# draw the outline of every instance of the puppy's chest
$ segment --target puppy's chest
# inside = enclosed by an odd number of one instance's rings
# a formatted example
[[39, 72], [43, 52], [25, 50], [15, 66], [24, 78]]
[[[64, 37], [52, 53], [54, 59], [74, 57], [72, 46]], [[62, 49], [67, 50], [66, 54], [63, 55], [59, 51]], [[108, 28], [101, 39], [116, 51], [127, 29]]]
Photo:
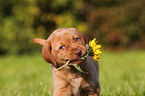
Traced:
[[[70, 92], [74, 93], [78, 95], [73, 95], [76, 96], [86, 96], [86, 94], [94, 94], [94, 89], [92, 88], [93, 86], [91, 85], [94, 85], [89, 83], [92, 83], [87, 81], [82, 77], [78, 77], [77, 76], [74, 78], [72, 78], [71, 77], [70, 82], [72, 86], [71, 86], [73, 91]], [[82, 95], [83, 93], [85, 95]], [[81, 94], [81, 95], [80, 95], [80, 94]]]
[[[58, 87], [61, 87], [58, 89], [64, 89], [66, 93], [67, 94], [74, 94], [71, 96], [80, 96], [80, 94], [86, 94], [91, 92], [91, 93], [93, 92], [94, 94], [93, 88], [92, 90], [92, 85], [94, 84], [90, 84], [91, 78], [90, 79], [88, 78], [89, 76], [82, 73], [75, 71], [77, 72], [66, 72], [62, 71], [58, 73], [60, 74], [58, 75], [55, 74], [54, 78], [56, 75], [55, 81], [56, 79], [56, 84], [54, 84]], [[84, 96], [86, 95], [81, 95]], [[61, 86], [58, 86], [59, 85]], [[69, 96], [71, 95], [68, 95]]]
[[[86, 87], [89, 87], [88, 81], [91, 81], [91, 80], [89, 80], [89, 78], [88, 78], [89, 76], [84, 74], [84, 73], [81, 73], [81, 72], [75, 72], [74, 74], [70, 74], [68, 72], [67, 77], [69, 82], [71, 86], [72, 85], [73, 87], [81, 89]], [[90, 79], [91, 79], [91, 78]]]
[[70, 78], [69, 81], [70, 85], [74, 88], [79, 90], [83, 81], [84, 81], [83, 78], [79, 77], [77, 78]]

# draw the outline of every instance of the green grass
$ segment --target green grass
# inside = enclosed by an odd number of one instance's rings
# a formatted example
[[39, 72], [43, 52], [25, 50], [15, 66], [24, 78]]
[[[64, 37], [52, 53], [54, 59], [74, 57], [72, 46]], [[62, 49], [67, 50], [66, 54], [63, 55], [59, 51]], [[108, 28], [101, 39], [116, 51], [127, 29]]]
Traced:
[[145, 96], [145, 52], [143, 51], [132, 52], [134, 51], [130, 52], [118, 53], [104, 53], [101, 60], [99, 66], [100, 64], [100, 79], [102, 90], [101, 89], [101, 94], [105, 96], [107, 95], [116, 96]]
[[0, 96], [50, 96], [52, 95], [53, 87], [51, 73], [50, 69], [50, 65], [44, 62], [44, 61], [42, 58], [41, 54], [36, 54], [38, 55], [30, 56], [14, 56], [0, 57]]
[[[37, 55], [25, 56], [12, 56], [0, 57], [0, 96], [52, 96], [53, 88], [53, 83], [51, 75], [50, 66], [49, 64], [45, 63], [46, 62], [42, 59], [41, 54], [35, 54]], [[101, 95], [104, 96], [145, 96], [145, 51], [128, 51], [121, 53], [103, 52], [102, 57], [99, 62], [100, 69], [100, 71]]]

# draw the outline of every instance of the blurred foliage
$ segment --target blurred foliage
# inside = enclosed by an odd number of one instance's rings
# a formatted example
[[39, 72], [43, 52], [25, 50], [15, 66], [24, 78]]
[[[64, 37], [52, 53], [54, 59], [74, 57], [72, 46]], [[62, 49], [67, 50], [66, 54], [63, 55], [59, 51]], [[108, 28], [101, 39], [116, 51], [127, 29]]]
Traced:
[[124, 48], [145, 49], [145, 1], [143, 0], [86, 0], [0, 0], [0, 54], [4, 54], [11, 53], [20, 54], [33, 51], [36, 46], [31, 42], [32, 38], [38, 37], [46, 39], [51, 33], [54, 29], [65, 27], [74, 27], [76, 28], [85, 35], [87, 41], [97, 36], [98, 41], [105, 47], [115, 49], [113, 48], [119, 49]]

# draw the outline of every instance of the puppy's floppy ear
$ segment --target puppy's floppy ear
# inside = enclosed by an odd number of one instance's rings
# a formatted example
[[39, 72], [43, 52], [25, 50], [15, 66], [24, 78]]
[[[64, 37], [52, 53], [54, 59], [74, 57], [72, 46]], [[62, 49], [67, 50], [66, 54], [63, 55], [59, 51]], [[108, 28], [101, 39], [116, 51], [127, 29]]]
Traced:
[[85, 41], [84, 37], [81, 32], [77, 31], [76, 30], [77, 33], [80, 37], [84, 44], [86, 44], [86, 41]]
[[42, 52], [42, 56], [46, 62], [51, 63], [56, 67], [57, 67], [57, 64], [54, 58], [51, 53], [51, 43], [49, 39], [47, 40], [46, 41], [46, 42], [43, 47]]

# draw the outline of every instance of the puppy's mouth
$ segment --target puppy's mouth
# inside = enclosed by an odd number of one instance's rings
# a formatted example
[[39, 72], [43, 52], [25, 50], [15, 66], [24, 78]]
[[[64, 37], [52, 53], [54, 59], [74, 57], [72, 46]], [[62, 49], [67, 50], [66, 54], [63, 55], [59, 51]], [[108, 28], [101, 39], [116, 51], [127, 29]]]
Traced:
[[71, 60], [67, 59], [68, 60], [64, 60], [62, 61], [66, 61], [64, 62], [70, 61], [69, 64], [69, 65], [78, 64], [82, 62], [86, 59], [87, 52], [85, 52], [85, 54], [80, 57], [76, 59]]

